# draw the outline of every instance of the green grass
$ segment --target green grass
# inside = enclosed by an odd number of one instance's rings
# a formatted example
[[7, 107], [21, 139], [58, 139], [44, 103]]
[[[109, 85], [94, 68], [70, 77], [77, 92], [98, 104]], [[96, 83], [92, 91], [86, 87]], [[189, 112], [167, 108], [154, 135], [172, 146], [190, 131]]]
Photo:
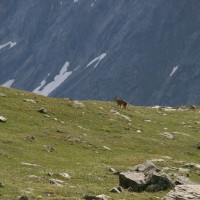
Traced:
[[[169, 156], [174, 160], [167, 160], [163, 163], [155, 163], [158, 167], [169, 166], [182, 167], [176, 161], [200, 163], [199, 151], [193, 147], [200, 139], [200, 124], [194, 123], [200, 119], [200, 109], [181, 111], [172, 111], [172, 112], [146, 107], [129, 106], [127, 110], [118, 108], [114, 102], [92, 101], [81, 101], [86, 106], [83, 108], [74, 108], [68, 99], [63, 99], [49, 98], [22, 91], [0, 87], [0, 93], [6, 94], [6, 97], [0, 97], [0, 115], [7, 118], [6, 123], [0, 123], [0, 181], [5, 185], [0, 190], [0, 199], [6, 200], [17, 199], [22, 195], [28, 195], [30, 199], [36, 199], [40, 196], [44, 199], [81, 199], [87, 194], [97, 195], [100, 194], [105, 194], [111, 197], [111, 199], [137, 200], [154, 199], [163, 197], [168, 191], [159, 192], [154, 194], [145, 192], [139, 193], [124, 192], [120, 194], [115, 194], [108, 192], [112, 188], [118, 186], [118, 176], [111, 174], [108, 169], [112, 167], [119, 171], [125, 171], [133, 166], [155, 158], [160, 158], [163, 156]], [[56, 178], [65, 181], [64, 187], [57, 187], [49, 183], [49, 178]], [[177, 132], [175, 140], [168, 140], [159, 134], [163, 132]], [[191, 169], [190, 178], [199, 184], [200, 180], [196, 169]], [[124, 118], [110, 112], [111, 109], [117, 110], [122, 114], [127, 116], [131, 119], [131, 123]], [[41, 107], [47, 108], [50, 119], [37, 111]], [[64, 179], [55, 174], [67, 172], [73, 178], [69, 179]], [[57, 149], [51, 153], [44, 150], [43, 145], [49, 145]], [[33, 166], [22, 165], [21, 162], [33, 163], [39, 165], [35, 167]], [[38, 102], [35, 104], [25, 102], [24, 99], [33, 99]], [[49, 172], [55, 173], [52, 177], [48, 176]], [[34, 136], [35, 140], [31, 141], [29, 136]], [[144, 119], [150, 119], [152, 122], [145, 122]], [[35, 174], [38, 178], [28, 177]], [[34, 189], [28, 194], [29, 188]], [[138, 128], [143, 133], [137, 133]], [[108, 151], [104, 146], [111, 148]], [[48, 197], [47, 193], [54, 194]], [[181, 135], [177, 133], [186, 134], [188, 135]], [[57, 117], [57, 121], [53, 119]]]

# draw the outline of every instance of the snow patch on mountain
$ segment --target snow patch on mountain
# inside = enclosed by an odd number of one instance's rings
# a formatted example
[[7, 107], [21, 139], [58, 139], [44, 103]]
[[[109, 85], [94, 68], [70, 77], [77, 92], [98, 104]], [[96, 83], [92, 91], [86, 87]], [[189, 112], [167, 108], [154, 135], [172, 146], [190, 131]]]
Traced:
[[8, 46], [9, 46], [9, 48], [15, 47], [14, 46], [18, 43], [14, 42], [8, 41], [10, 42], [8, 42], [4, 44], [0, 45], [0, 49], [2, 49]]
[[94, 0], [94, 1], [91, 5], [92, 8], [94, 5], [97, 0]]
[[80, 65], [73, 70], [74, 71], [75, 71], [79, 69]]
[[3, 84], [1, 85], [8, 88], [12, 88], [11, 87], [13, 84], [15, 80], [13, 79], [7, 81]]
[[34, 93], [40, 94], [46, 96], [47, 96], [51, 93], [65, 81], [72, 73], [72, 71], [70, 71], [68, 72], [67, 70], [69, 66], [69, 62], [66, 62], [61, 69], [59, 74], [54, 77], [54, 80], [46, 85], [44, 84], [46, 84], [46, 80], [43, 80], [38, 87], [33, 90]]
[[38, 87], [33, 90], [34, 93], [40, 93], [42, 91], [40, 91], [42, 87], [46, 84], [46, 80], [43, 80]]
[[107, 54], [105, 53], [102, 54], [98, 57], [97, 57], [88, 63], [86, 67], [85, 68], [89, 67], [91, 65], [96, 62], [95, 66], [93, 67], [96, 68], [97, 67], [101, 60], [105, 58]]
[[178, 70], [179, 66], [178, 65], [173, 68], [171, 74], [170, 72], [170, 77]]

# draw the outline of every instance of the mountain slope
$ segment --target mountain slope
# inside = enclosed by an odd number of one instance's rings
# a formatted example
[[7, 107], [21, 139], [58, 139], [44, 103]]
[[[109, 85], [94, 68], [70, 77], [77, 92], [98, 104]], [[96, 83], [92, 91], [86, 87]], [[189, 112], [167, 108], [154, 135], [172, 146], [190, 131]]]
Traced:
[[[41, 0], [33, 1], [29, 0], [25, 1], [4, 0], [0, 2], [1, 15], [0, 19], [0, 65], [2, 73], [0, 74], [1, 84], [25, 90], [37, 92], [46, 95], [60, 97], [69, 97], [79, 99], [87, 99], [110, 100], [116, 96], [120, 96], [137, 105], [172, 105], [199, 104], [199, 32], [199, 12], [198, 8], [200, 3], [198, 0], [191, 1], [183, 0], [171, 1], [157, 0], [143, 0], [121, 1], [109, 0], [65, 1], [61, 0], [45, 2]], [[172, 72], [176, 66], [176, 71]]]
[[[22, 195], [28, 195], [30, 199], [35, 199], [40, 196], [44, 199], [81, 199], [87, 194], [105, 194], [111, 197], [111, 199], [121, 199], [125, 197], [128, 200], [133, 198], [137, 200], [150, 199], [156, 196], [162, 198], [168, 191], [153, 193], [149, 193], [143, 192], [138, 194], [127, 191], [119, 194], [109, 192], [110, 189], [118, 185], [118, 177], [109, 172], [109, 168], [112, 167], [117, 171], [125, 171], [134, 165], [141, 163], [147, 160], [158, 159], [163, 158], [165, 162], [154, 162], [158, 167], [171, 167], [182, 168], [185, 163], [200, 163], [199, 152], [194, 146], [199, 140], [199, 108], [193, 109], [183, 107], [178, 110], [172, 109], [129, 106], [127, 110], [117, 107], [114, 102], [92, 101], [83, 101], [78, 103], [69, 99], [61, 99], [49, 98], [22, 91], [0, 87], [0, 116], [7, 118], [7, 122], [0, 122], [0, 155], [1, 159], [0, 166], [0, 183], [4, 185], [0, 190], [0, 199], [6, 200], [15, 199]], [[190, 179], [199, 183], [199, 172], [195, 167], [190, 169], [189, 175]], [[159, 134], [167, 131], [176, 136], [175, 140], [170, 140]], [[60, 186], [53, 185], [51, 179], [57, 179], [62, 181]], [[72, 178], [67, 179], [60, 176], [60, 173], [68, 173]], [[47, 110], [46, 115], [37, 111], [42, 107]], [[116, 115], [116, 110], [120, 113]]]

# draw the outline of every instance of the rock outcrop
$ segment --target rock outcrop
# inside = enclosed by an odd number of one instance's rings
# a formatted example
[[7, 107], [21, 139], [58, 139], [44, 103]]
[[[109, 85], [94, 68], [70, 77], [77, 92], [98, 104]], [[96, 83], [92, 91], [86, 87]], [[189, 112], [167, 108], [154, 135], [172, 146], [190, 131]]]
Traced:
[[143, 191], [156, 192], [161, 190], [165, 190], [174, 186], [174, 184], [170, 177], [159, 169], [150, 161], [147, 161], [143, 164], [136, 165], [132, 170], [131, 170], [127, 172], [123, 172], [119, 174], [119, 185], [126, 189], [130, 188], [129, 189], [129, 191], [139, 192]]
[[200, 185], [177, 185], [174, 189], [167, 194], [162, 200], [199, 200], [200, 198]]
[[175, 185], [195, 185], [195, 183], [194, 183], [188, 178], [184, 176], [177, 176], [176, 180], [175, 181]]

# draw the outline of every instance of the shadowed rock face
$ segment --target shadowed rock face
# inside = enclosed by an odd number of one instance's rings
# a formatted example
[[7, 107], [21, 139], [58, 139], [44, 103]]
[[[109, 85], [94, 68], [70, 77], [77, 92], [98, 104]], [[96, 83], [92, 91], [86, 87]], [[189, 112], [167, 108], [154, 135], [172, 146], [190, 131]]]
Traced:
[[121, 172], [119, 176], [119, 180], [120, 184], [119, 185], [126, 189], [131, 188], [133, 191], [138, 192], [142, 191], [144, 189], [145, 181], [145, 177], [143, 173], [133, 172]]
[[1, 0], [0, 5], [0, 63], [1, 71], [0, 76], [1, 84], [7, 82], [7, 86], [43, 93], [50, 96], [63, 97], [69, 97], [77, 99], [89, 99], [112, 100], [114, 96], [119, 96], [134, 104], [151, 105], [159, 104], [164, 105], [199, 104], [200, 100], [200, 78], [199, 58], [200, 38], [200, 16], [199, 11], [200, 1], [196, 0], [191, 1], [185, 0], [170, 1], [160, 0], [137, 0], [127, 1], [103, 0], [73, 1], [51, 0], [47, 1], [39, 0], [24, 0], [20, 1], [10, 0]]

